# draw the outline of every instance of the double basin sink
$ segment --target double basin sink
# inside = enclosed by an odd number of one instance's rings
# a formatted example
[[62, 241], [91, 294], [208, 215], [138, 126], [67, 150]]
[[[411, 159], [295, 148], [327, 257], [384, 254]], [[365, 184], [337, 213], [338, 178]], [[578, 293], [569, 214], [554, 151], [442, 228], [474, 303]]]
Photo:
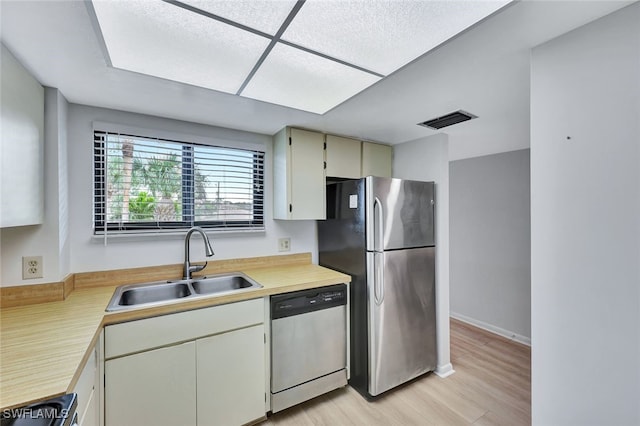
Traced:
[[261, 288], [263, 287], [243, 273], [231, 273], [195, 278], [188, 280], [164, 281], [138, 284], [124, 285], [117, 288], [106, 310], [109, 312], [118, 311], [140, 307], [146, 307], [162, 305], [177, 300], [186, 300], [238, 293]]

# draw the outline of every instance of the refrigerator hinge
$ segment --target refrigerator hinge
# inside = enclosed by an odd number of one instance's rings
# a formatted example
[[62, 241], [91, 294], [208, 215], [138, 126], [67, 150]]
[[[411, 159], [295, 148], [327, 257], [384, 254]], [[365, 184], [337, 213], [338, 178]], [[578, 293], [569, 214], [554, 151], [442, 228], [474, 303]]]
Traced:
[[292, 145], [292, 139], [293, 138], [289, 137], [289, 145]]
[[323, 149], [326, 150], [327, 148], [327, 144], [328, 143], [324, 142]]
[[292, 212], [292, 204], [289, 204], [289, 212]]
[[324, 162], [324, 167], [325, 171], [327, 167], [327, 164], [325, 160]]

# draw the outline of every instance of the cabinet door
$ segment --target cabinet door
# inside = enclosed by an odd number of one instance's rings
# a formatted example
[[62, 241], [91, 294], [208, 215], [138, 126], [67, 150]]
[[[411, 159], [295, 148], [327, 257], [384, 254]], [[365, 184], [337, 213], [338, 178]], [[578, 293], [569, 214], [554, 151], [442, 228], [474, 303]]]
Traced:
[[99, 417], [99, 405], [97, 401], [97, 392], [92, 389], [89, 402], [84, 413], [81, 415], [79, 425], [84, 426], [100, 426]]
[[362, 147], [362, 176], [391, 177], [392, 171], [392, 148], [391, 146], [372, 143], [367, 142], [363, 142]]
[[[18, 61], [4, 45], [0, 43], [0, 91], [2, 95], [0, 101], [1, 126], [0, 131], [0, 193], [0, 228], [39, 224], [43, 223], [44, 213], [44, 89]], [[57, 198], [53, 198], [54, 203], [57, 207]], [[58, 194], [47, 194], [54, 197]], [[53, 199], [47, 199], [48, 204]]]
[[261, 324], [250, 327], [197, 340], [197, 417], [199, 426], [217, 425], [234, 426], [242, 425], [263, 417], [266, 411], [265, 358], [264, 326]]
[[105, 422], [107, 426], [138, 426], [142, 425], [167, 426], [183, 425], [187, 426], [196, 424], [196, 364], [195, 341], [109, 360], [105, 364]]
[[361, 141], [353, 139], [330, 135], [326, 135], [326, 176], [357, 179], [361, 177]]
[[323, 134], [297, 129], [291, 129], [290, 162], [290, 168], [288, 176], [290, 191], [289, 204], [291, 205], [289, 219], [325, 219], [326, 215], [325, 208], [325, 181], [324, 158], [324, 138]]
[[98, 345], [90, 352], [92, 353], [87, 361], [74, 390], [77, 395], [77, 412], [80, 420], [80, 424], [84, 426], [99, 426], [99, 403], [98, 398], [100, 397], [99, 374], [98, 362], [99, 358], [98, 353]]

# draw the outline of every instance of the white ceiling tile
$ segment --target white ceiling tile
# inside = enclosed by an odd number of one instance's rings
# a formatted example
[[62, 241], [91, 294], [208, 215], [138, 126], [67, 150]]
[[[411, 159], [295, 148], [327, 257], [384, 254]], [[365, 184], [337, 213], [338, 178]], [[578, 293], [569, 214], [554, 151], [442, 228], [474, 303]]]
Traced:
[[289, 46], [278, 43], [269, 54], [241, 95], [247, 97], [316, 113], [321, 114], [332, 108], [380, 80], [379, 77], [340, 64]]
[[618, 13], [625, 14], [640, 7], [629, 2], [593, 1], [519, 1], [426, 57], [366, 90], [323, 116], [237, 96], [119, 70], [106, 66], [84, 2], [72, 1], [0, 1], [2, 42], [44, 86], [57, 87], [70, 103], [96, 106], [253, 132], [257, 142], [264, 134], [273, 134], [284, 126], [294, 124], [331, 133], [390, 143], [410, 141], [433, 133], [414, 124], [432, 115], [464, 106], [483, 118], [471, 122], [469, 133], [451, 135], [451, 159], [457, 159], [525, 148], [528, 141], [529, 51], [533, 47], [631, 5], [631, 9]]
[[167, 3], [136, 0], [132, 1], [94, 1], [93, 4], [113, 66], [118, 68], [230, 93], [236, 93], [269, 42], [267, 38], [256, 35], [199, 15]]
[[510, 2], [511, 0], [353, 0], [307, 0], [283, 35], [282, 39], [311, 49], [385, 75], [390, 73], [437, 46]]
[[278, 30], [296, 3], [296, 0], [188, 0], [184, 0], [183, 3], [193, 6], [197, 8], [269, 34], [274, 35]]

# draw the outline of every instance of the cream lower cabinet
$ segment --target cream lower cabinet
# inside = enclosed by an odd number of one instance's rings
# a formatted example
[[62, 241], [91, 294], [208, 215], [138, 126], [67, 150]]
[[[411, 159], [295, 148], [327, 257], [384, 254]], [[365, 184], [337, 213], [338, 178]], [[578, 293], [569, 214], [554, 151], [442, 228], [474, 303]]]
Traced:
[[196, 425], [196, 342], [188, 342], [182, 344], [153, 350], [106, 361], [105, 366], [105, 385], [106, 425], [123, 426], [155, 425], [154, 426]]
[[103, 343], [103, 335], [101, 334], [96, 344], [92, 349], [81, 374], [73, 390], [77, 395], [77, 412], [80, 426], [99, 426], [103, 424], [102, 413], [103, 382], [102, 384], [103, 372], [102, 368], [103, 362], [103, 355], [102, 351]]
[[266, 349], [264, 323], [264, 299], [252, 300], [118, 324], [105, 327], [105, 422], [107, 426], [173, 425], [190, 426], [239, 426], [261, 418], [266, 414]]
[[260, 325], [201, 339], [196, 340], [197, 364], [197, 411], [198, 425], [243, 425], [259, 418], [265, 414], [266, 393], [254, 391], [265, 387], [265, 372], [264, 357], [257, 356], [264, 353], [264, 325]]

